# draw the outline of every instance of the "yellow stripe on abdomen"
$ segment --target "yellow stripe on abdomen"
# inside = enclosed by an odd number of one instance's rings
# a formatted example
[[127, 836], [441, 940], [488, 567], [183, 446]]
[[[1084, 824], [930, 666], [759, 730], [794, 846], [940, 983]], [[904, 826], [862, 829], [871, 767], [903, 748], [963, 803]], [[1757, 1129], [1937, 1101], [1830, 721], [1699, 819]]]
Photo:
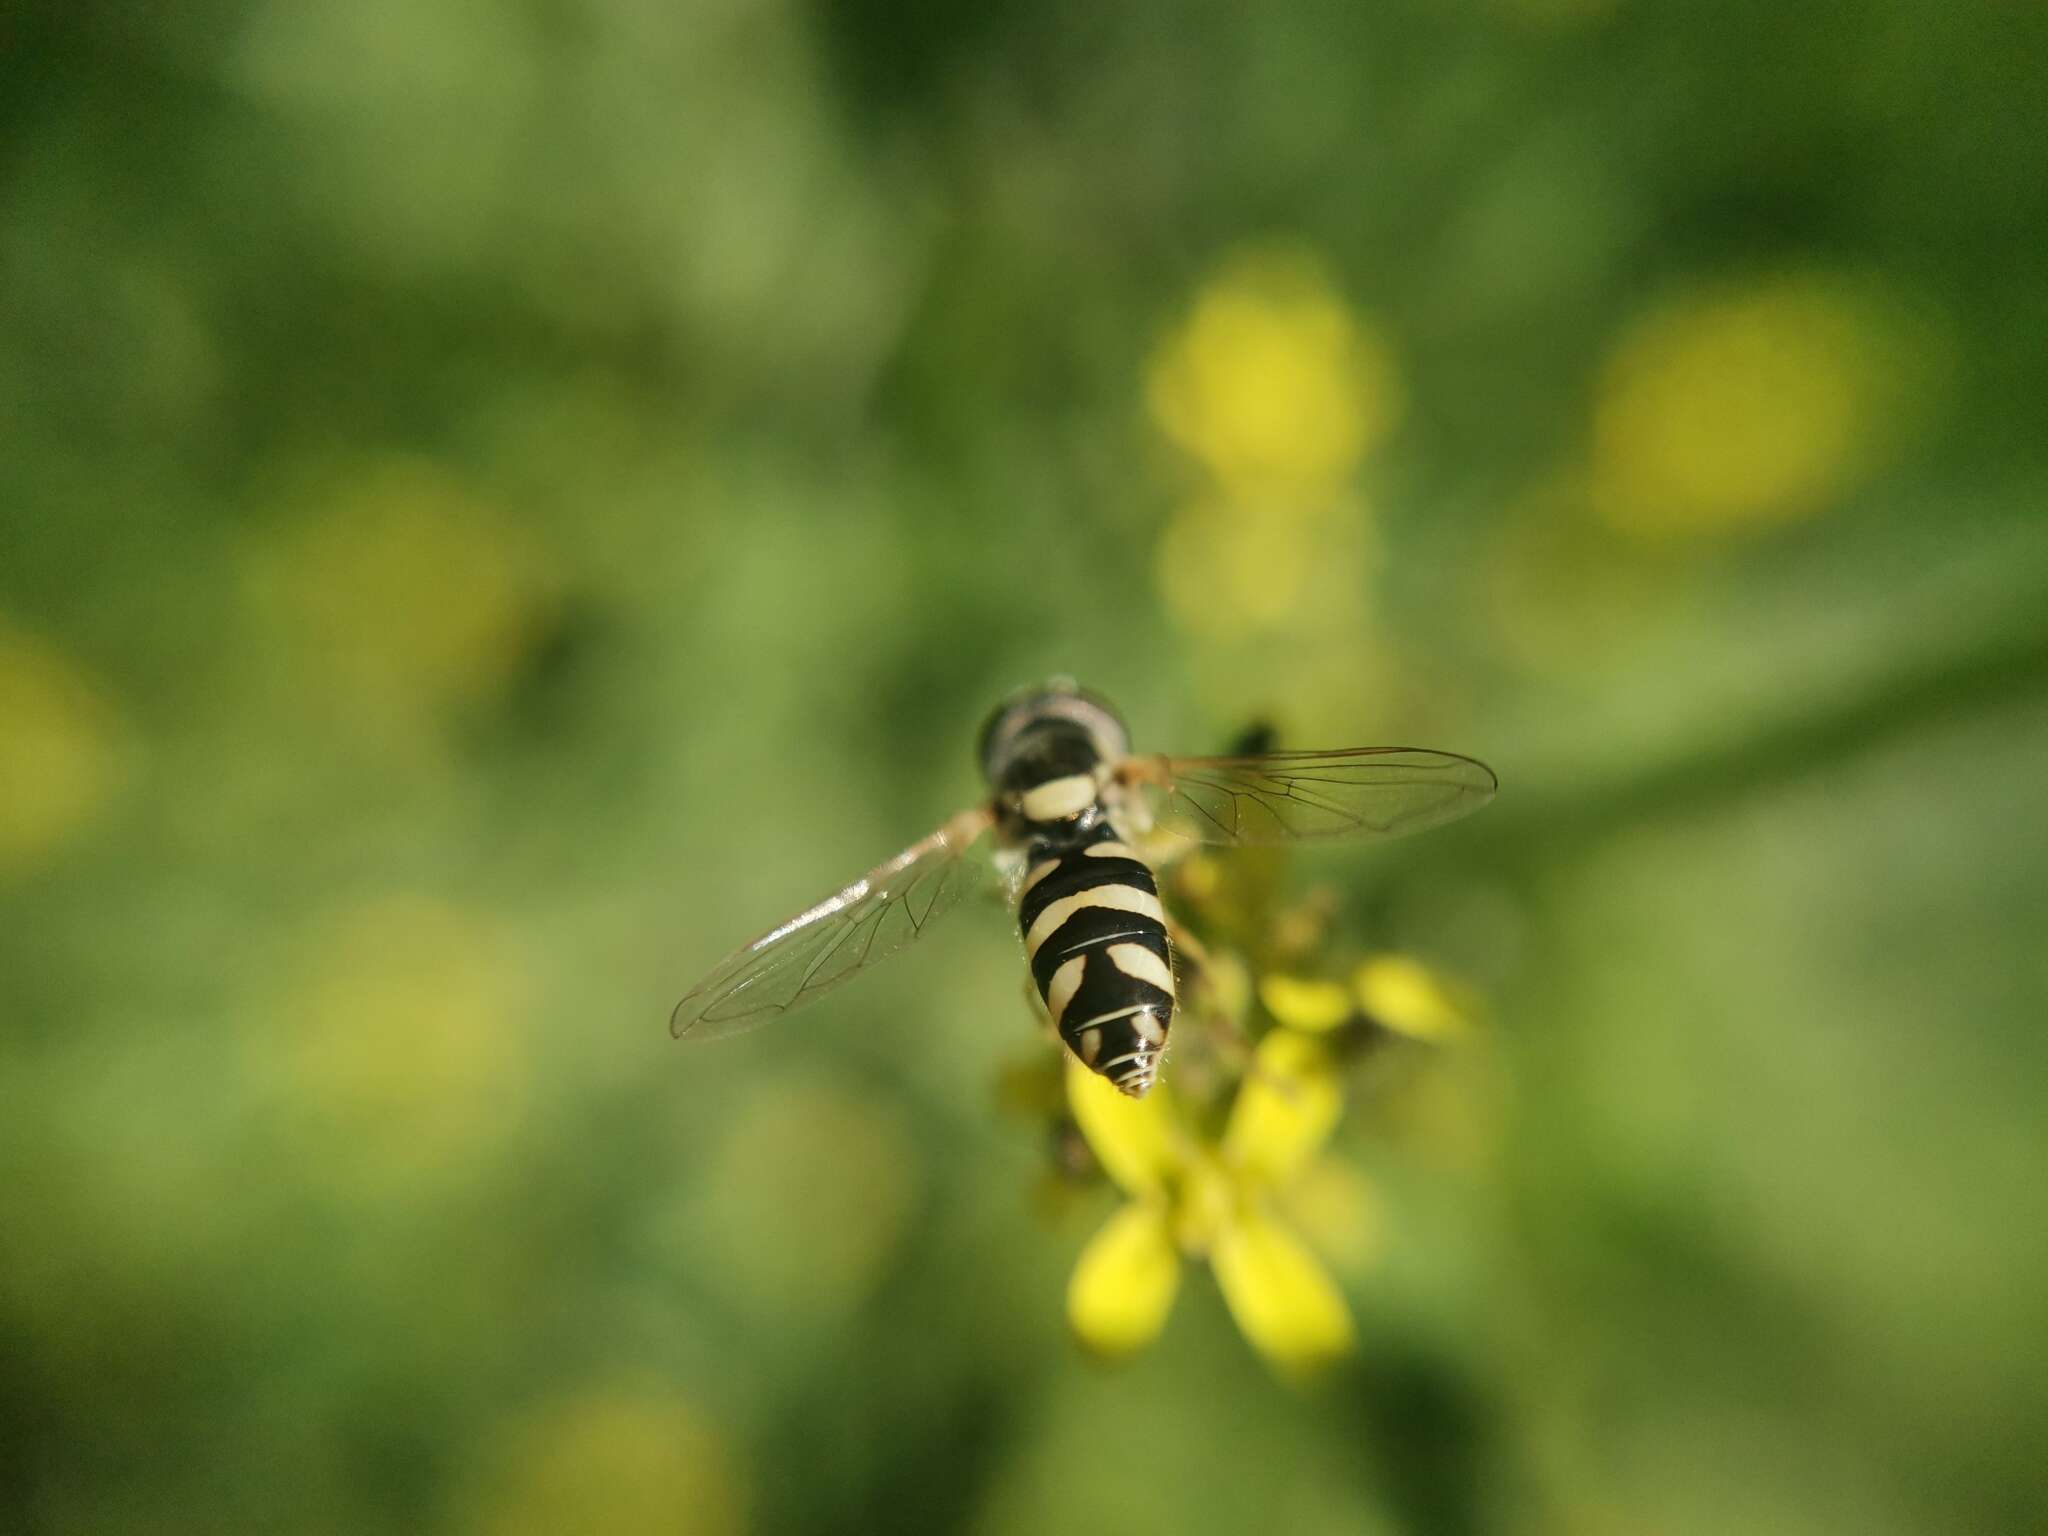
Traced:
[[1126, 975], [1153, 985], [1171, 996], [1175, 994], [1174, 981], [1170, 967], [1151, 949], [1137, 943], [1119, 943], [1108, 946], [1106, 953], [1109, 960]]

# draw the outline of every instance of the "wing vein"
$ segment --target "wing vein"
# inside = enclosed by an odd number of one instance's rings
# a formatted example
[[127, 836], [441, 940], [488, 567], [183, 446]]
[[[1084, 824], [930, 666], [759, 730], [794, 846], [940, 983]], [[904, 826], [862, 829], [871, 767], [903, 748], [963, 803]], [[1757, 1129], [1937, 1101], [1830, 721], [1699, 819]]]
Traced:
[[671, 1033], [688, 1040], [719, 1038], [782, 1016], [921, 938], [938, 919], [955, 908], [970, 884], [988, 876], [983, 862], [964, 857], [993, 823], [993, 813], [985, 808], [961, 814], [858, 880], [774, 928], [727, 957], [683, 997], [671, 1014]]
[[1248, 757], [1139, 759], [1126, 780], [1149, 804], [1154, 826], [1194, 841], [1245, 845], [1328, 838], [1397, 836], [1438, 825], [1478, 809], [1492, 797], [1498, 782], [1490, 769], [1475, 759], [1418, 748], [1363, 748], [1332, 752], [1300, 751]]

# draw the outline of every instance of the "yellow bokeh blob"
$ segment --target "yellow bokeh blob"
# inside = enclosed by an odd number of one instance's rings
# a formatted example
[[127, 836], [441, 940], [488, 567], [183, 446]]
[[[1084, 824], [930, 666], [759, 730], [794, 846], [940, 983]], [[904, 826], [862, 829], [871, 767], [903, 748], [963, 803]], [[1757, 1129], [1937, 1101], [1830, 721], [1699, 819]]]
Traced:
[[1333, 1157], [1321, 1157], [1310, 1163], [1290, 1184], [1279, 1199], [1293, 1224], [1341, 1269], [1353, 1274], [1363, 1273], [1379, 1260], [1383, 1247], [1385, 1216], [1380, 1199], [1371, 1181], [1350, 1164]]
[[471, 1536], [556, 1536], [565, 1532], [602, 1532], [606, 1536], [738, 1536], [745, 1528], [745, 1491], [736, 1459], [725, 1438], [702, 1412], [658, 1384], [621, 1384], [593, 1387], [544, 1406], [505, 1427], [491, 1450], [457, 1527]]
[[1571, 472], [1540, 482], [1502, 510], [1478, 569], [1482, 584], [1480, 606], [1505, 653], [1525, 669], [1583, 680], [1588, 668], [1602, 666], [1636, 642], [1645, 630], [1677, 618], [1698, 596], [1702, 562], [1669, 558], [1671, 547], [1618, 538], [1592, 511], [1584, 472]]
[[1266, 520], [1229, 503], [1194, 503], [1177, 510], [1163, 530], [1158, 548], [1158, 584], [1180, 625], [1189, 632], [1212, 639], [1230, 639], [1283, 627], [1301, 607], [1315, 551], [1312, 530], [1295, 520]]
[[1594, 506], [1611, 526], [1643, 534], [1708, 532], [1785, 522], [1826, 510], [1881, 462], [1907, 382], [1889, 312], [1855, 283], [1820, 275], [1782, 275], [1739, 288], [1691, 294], [1645, 316], [1623, 335], [1603, 367], [1594, 414], [1590, 490]]
[[889, 1106], [821, 1080], [767, 1079], [738, 1103], [710, 1154], [686, 1232], [693, 1262], [739, 1306], [778, 1319], [839, 1316], [866, 1300], [908, 1230], [918, 1194], [919, 1150]]
[[1232, 498], [1260, 498], [1277, 511], [1304, 504], [1343, 481], [1392, 425], [1400, 410], [1396, 373], [1385, 342], [1341, 299], [1323, 266], [1314, 256], [1295, 250], [1265, 250], [1240, 255], [1199, 293], [1188, 319], [1161, 345], [1148, 370], [1147, 399], [1154, 420], [1175, 443], [1210, 471]]
[[[1147, 365], [1146, 398], [1153, 423], [1201, 469], [1200, 487], [1186, 497], [1163, 525], [1155, 551], [1155, 583], [1178, 626], [1213, 654], [1249, 658], [1248, 640], [1277, 640], [1300, 656], [1369, 654], [1368, 591], [1376, 554], [1368, 507], [1352, 484], [1365, 457], [1386, 436], [1401, 411], [1401, 392], [1390, 350], [1370, 322], [1342, 299], [1324, 263], [1312, 251], [1272, 246], [1233, 256], [1198, 292], [1185, 319], [1164, 337]], [[1322, 691], [1292, 660], [1285, 679], [1295, 690]]]
[[[1156, 553], [1156, 583], [1176, 623], [1198, 639], [1228, 644], [1256, 636], [1350, 635], [1362, 627], [1366, 610], [1365, 588], [1375, 564], [1375, 551], [1364, 509], [1355, 499], [1332, 496], [1312, 515], [1273, 511], [1272, 505], [1209, 498], [1187, 502], [1172, 514], [1162, 530]], [[1348, 656], [1359, 647], [1339, 646]]]
[[1470, 1003], [1456, 986], [1408, 956], [1389, 953], [1370, 957], [1359, 965], [1352, 980], [1358, 1003], [1370, 1017], [1384, 1027], [1413, 1038], [1440, 1043], [1457, 1039], [1469, 1030]]
[[1296, 1029], [1314, 1032], [1331, 1030], [1350, 1019], [1356, 1012], [1356, 1005], [1350, 992], [1341, 982], [1292, 976], [1275, 970], [1266, 974], [1259, 980], [1258, 991], [1261, 1002], [1277, 1021]]
[[326, 1142], [318, 1165], [373, 1192], [440, 1179], [459, 1180], [509, 1143], [519, 1124], [526, 1097], [528, 1067], [520, 1018], [521, 988], [510, 950], [480, 920], [436, 899], [402, 893], [334, 914], [322, 925], [301, 979], [286, 1006], [264, 1021], [263, 1049], [282, 1048], [283, 1080], [294, 1122]]
[[122, 766], [119, 736], [113, 711], [83, 673], [61, 654], [31, 637], [0, 627], [0, 878], [24, 874], [42, 866], [54, 851], [97, 813], [120, 782]]
[[522, 541], [487, 506], [447, 473], [424, 461], [394, 457], [355, 464], [307, 494], [301, 518], [253, 554], [247, 570], [266, 617], [287, 639], [303, 680], [330, 711], [338, 704], [352, 723], [402, 733], [417, 731], [451, 708], [492, 696], [515, 671], [549, 605], [549, 593]]

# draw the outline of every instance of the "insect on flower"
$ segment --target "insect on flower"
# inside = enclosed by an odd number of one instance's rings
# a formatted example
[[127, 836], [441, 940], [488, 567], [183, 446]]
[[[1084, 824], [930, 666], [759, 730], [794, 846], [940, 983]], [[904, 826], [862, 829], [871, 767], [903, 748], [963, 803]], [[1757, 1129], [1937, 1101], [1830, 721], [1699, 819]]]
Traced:
[[[991, 872], [1001, 879], [1015, 908], [1033, 983], [1060, 1038], [1082, 1064], [1134, 1098], [1153, 1086], [1175, 1012], [1174, 925], [1163, 909], [1147, 848], [1172, 841], [1235, 845], [1394, 837], [1441, 824], [1484, 806], [1498, 787], [1494, 772], [1474, 759], [1432, 750], [1384, 747], [1212, 757], [1132, 756], [1125, 724], [1107, 701], [1064, 679], [1013, 696], [993, 713], [981, 733], [979, 758], [992, 795], [835, 894], [800, 912], [727, 957], [674, 1008], [670, 1031], [688, 1041], [732, 1035], [783, 1016], [918, 939]], [[967, 856], [987, 836], [994, 856], [986, 861]]]

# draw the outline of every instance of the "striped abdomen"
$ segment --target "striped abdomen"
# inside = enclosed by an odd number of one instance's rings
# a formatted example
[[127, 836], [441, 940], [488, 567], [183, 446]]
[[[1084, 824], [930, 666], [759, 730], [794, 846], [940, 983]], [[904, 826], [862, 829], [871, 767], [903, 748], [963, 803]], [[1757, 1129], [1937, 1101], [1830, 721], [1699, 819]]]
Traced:
[[1151, 1087], [1176, 1006], [1168, 941], [1154, 877], [1147, 866], [1101, 822], [1072, 842], [1035, 841], [1019, 907], [1019, 920], [1034, 981], [1063, 1040], [1086, 1065], [1134, 1097]]

